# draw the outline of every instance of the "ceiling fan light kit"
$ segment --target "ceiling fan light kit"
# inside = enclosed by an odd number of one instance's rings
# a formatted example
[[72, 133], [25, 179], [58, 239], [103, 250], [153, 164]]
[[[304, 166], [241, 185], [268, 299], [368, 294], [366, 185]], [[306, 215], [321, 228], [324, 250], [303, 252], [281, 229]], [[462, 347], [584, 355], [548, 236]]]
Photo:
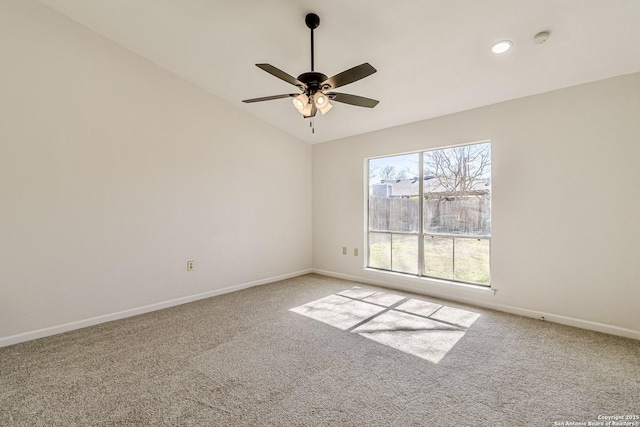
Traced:
[[335, 92], [331, 90], [362, 79], [378, 71], [368, 63], [364, 63], [328, 78], [325, 74], [314, 71], [314, 30], [320, 25], [320, 18], [315, 13], [308, 13], [305, 18], [305, 23], [311, 31], [311, 71], [303, 73], [296, 78], [284, 72], [269, 64], [256, 64], [256, 66], [278, 78], [299, 88], [300, 93], [278, 95], [242, 100], [246, 103], [258, 102], [291, 97], [294, 107], [301, 113], [304, 118], [314, 118], [318, 110], [324, 115], [333, 108], [331, 101], [369, 108], [375, 107], [379, 101], [361, 96]]

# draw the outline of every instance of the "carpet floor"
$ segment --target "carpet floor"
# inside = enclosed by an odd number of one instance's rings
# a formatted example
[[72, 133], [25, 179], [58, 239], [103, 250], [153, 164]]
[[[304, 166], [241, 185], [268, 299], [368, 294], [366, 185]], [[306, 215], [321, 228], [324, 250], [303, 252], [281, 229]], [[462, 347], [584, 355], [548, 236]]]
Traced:
[[0, 426], [145, 426], [150, 425], [247, 426], [551, 426], [607, 422], [603, 417], [632, 416], [640, 415], [640, 341], [598, 333], [446, 301], [311, 274], [0, 349]]

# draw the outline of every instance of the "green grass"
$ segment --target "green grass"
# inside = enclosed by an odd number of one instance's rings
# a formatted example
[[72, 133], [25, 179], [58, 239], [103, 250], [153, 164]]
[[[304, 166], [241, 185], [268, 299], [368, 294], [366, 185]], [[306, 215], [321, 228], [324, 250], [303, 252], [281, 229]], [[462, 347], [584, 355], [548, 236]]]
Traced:
[[386, 234], [370, 234], [369, 257], [369, 267], [391, 270], [391, 236]]
[[[425, 246], [424, 254], [425, 276], [454, 280], [485, 285], [490, 285], [490, 266], [489, 241], [484, 239], [455, 238], [455, 267], [454, 263], [454, 238], [425, 236], [424, 242]], [[391, 244], [391, 236], [387, 234], [372, 234], [370, 238], [370, 267], [384, 269], [413, 274], [418, 274], [418, 236], [393, 235], [393, 244]]]
[[427, 276], [448, 279], [453, 279], [453, 239], [427, 236], [425, 236], [424, 242], [425, 248], [424, 255], [425, 259], [424, 262], [425, 270], [424, 274]]
[[418, 240], [417, 236], [394, 235], [392, 239], [392, 270], [402, 272], [413, 274], [418, 274]]
[[456, 251], [455, 279], [461, 281], [478, 283], [488, 285], [490, 284], [490, 264], [489, 241], [478, 239], [456, 239], [455, 249]]

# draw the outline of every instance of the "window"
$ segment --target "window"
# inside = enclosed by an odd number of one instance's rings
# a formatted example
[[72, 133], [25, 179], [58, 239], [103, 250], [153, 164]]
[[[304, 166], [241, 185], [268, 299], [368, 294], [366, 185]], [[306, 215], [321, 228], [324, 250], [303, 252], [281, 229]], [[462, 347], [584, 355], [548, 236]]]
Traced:
[[374, 159], [369, 160], [368, 231], [368, 267], [420, 276], [431, 277], [489, 286], [490, 282], [491, 196], [491, 143], [482, 143]]

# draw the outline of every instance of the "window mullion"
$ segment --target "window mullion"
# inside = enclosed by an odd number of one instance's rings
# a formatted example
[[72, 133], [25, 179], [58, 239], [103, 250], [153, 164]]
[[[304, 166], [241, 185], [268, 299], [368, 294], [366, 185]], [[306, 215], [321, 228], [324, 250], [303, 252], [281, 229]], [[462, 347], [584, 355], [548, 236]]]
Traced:
[[393, 254], [393, 233], [390, 233], [390, 267], [391, 271], [394, 271]]
[[452, 277], [454, 281], [456, 278], [455, 274], [456, 270], [456, 238], [452, 237]]
[[419, 179], [419, 211], [418, 216], [419, 220], [418, 235], [418, 273], [420, 276], [424, 275], [424, 217], [423, 219], [424, 211], [424, 169], [423, 152], [419, 152], [419, 171], [418, 175]]

